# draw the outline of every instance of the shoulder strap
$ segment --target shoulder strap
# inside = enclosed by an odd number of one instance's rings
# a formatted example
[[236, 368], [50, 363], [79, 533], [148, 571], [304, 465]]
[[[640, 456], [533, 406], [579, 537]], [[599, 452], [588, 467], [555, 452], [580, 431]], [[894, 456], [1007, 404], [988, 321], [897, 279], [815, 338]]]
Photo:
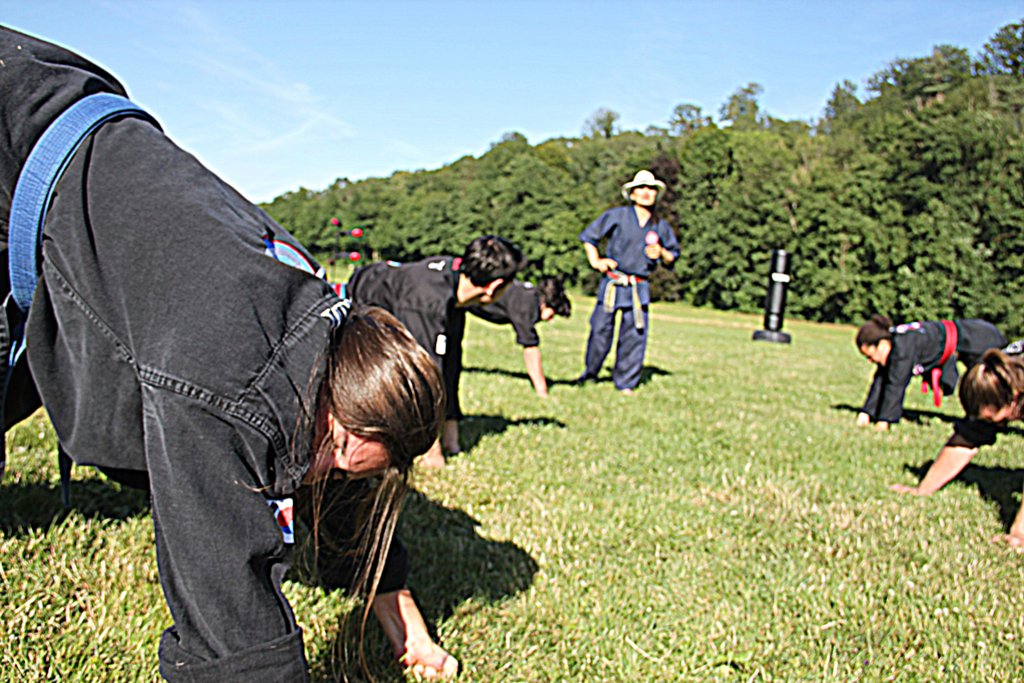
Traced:
[[74, 154], [85, 139], [102, 124], [115, 117], [127, 115], [145, 118], [157, 125], [155, 120], [139, 107], [124, 97], [107, 93], [100, 93], [83, 98], [64, 111], [46, 130], [34, 146], [20, 173], [11, 204], [9, 235], [9, 269], [14, 300], [23, 312], [28, 310], [37, 282], [37, 258], [43, 225], [53, 190]]
[[[3, 417], [5, 404], [15, 366], [24, 351], [24, 325], [38, 279], [38, 257], [43, 227], [54, 188], [76, 152], [86, 138], [104, 123], [119, 116], [134, 116], [146, 119], [159, 128], [159, 124], [146, 112], [126, 98], [108, 92], [88, 96], [76, 102], [57, 117], [37, 140], [20, 172], [11, 202], [8, 239], [8, 265], [10, 277], [10, 291], [0, 312], [3, 317], [4, 357], [0, 359], [3, 377], [0, 386], [0, 421]], [[59, 454], [62, 494], [67, 507], [71, 461], [60, 447]], [[0, 476], [2, 478], [6, 459], [4, 425], [0, 424]]]

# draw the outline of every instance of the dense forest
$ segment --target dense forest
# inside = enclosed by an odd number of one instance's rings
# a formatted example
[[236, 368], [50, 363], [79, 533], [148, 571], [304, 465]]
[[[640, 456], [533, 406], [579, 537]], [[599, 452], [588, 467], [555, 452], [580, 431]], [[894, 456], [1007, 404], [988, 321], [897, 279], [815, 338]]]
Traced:
[[263, 207], [313, 250], [328, 256], [355, 246], [346, 230], [363, 227], [362, 248], [373, 259], [411, 260], [440, 253], [458, 254], [475, 235], [500, 234], [519, 244], [532, 262], [526, 275], [555, 274], [581, 285], [591, 276], [576, 235], [603, 210], [622, 201], [618, 187], [641, 168], [649, 168], [669, 185], [658, 208], [676, 230], [684, 251], [673, 272], [662, 271], [653, 283], [659, 298], [748, 311], [761, 310], [771, 248], [782, 248], [794, 254], [787, 314], [817, 321], [856, 322], [877, 311], [899, 320], [950, 317], [982, 317], [997, 323], [1011, 336], [1024, 331], [1024, 20], [999, 29], [974, 57], [960, 47], [939, 44], [929, 56], [896, 59], [870, 78], [862, 95], [850, 80], [837, 84], [818, 121], [777, 120], [758, 106], [763, 87], [753, 82], [736, 90], [714, 117], [689, 103], [676, 106], [664, 127], [652, 126], [643, 132], [619, 130], [617, 113], [601, 108], [586, 121], [581, 137], [552, 139], [533, 145], [518, 133], [508, 133], [479, 158], [465, 157], [438, 170], [406, 172], [354, 182], [342, 178], [322, 191], [302, 189], [278, 197]]

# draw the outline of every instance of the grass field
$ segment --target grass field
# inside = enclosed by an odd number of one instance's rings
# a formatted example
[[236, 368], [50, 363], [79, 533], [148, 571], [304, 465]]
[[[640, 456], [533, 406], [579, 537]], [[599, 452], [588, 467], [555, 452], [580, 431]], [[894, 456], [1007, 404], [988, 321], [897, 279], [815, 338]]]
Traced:
[[[545, 370], [555, 381], [549, 401], [534, 398], [512, 330], [471, 319], [467, 333], [462, 393], [464, 451], [442, 472], [418, 473], [402, 526], [415, 565], [410, 581], [431, 627], [462, 663], [465, 681], [1017, 681], [1024, 678], [1024, 557], [989, 542], [1017, 512], [1024, 470], [1021, 433], [1003, 437], [942, 492], [932, 498], [902, 498], [887, 489], [892, 482], [913, 483], [947, 437], [959, 404], [953, 398], [937, 411], [914, 385], [907, 397], [908, 419], [888, 435], [859, 430], [852, 426], [872, 369], [854, 350], [851, 327], [786, 322], [792, 346], [751, 342], [762, 319], [667, 304], [654, 304], [645, 380], [634, 398], [621, 397], [608, 380], [578, 388], [568, 383], [580, 373], [591, 299], [575, 298], [575, 316], [542, 327]], [[39, 416], [11, 434], [9, 472], [0, 489], [0, 681], [156, 681], [157, 639], [170, 620], [157, 581], [146, 499], [76, 468], [71, 514], [61, 515], [54, 436]], [[296, 580], [285, 587], [303, 627], [315, 680], [332, 681], [340, 666], [334, 661], [340, 618], [354, 603]], [[402, 679], [375, 628], [367, 640], [377, 679]]]

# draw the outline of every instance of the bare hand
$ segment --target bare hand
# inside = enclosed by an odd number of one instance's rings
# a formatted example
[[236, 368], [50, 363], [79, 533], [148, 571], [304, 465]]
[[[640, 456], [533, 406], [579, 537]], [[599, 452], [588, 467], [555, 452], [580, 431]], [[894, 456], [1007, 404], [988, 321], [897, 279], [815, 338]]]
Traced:
[[661, 258], [662, 253], [663, 249], [659, 243], [647, 244], [645, 248], [645, 253], [648, 258], [654, 260]]
[[593, 264], [594, 269], [597, 270], [603, 274], [618, 267], [618, 263], [613, 259], [604, 257], [606, 258], [599, 258], [595, 264]]
[[416, 680], [437, 681], [454, 679], [458, 673], [459, 661], [430, 639], [425, 639], [417, 643], [410, 644], [399, 660], [413, 675]]
[[999, 544], [1005, 543], [1018, 553], [1024, 552], [1024, 535], [1015, 534], [1012, 529], [1010, 534], [999, 534], [994, 536], [990, 539], [992, 543]]
[[856, 421], [856, 427], [865, 427], [869, 426], [871, 422], [871, 418], [869, 414], [863, 412], [859, 412], [857, 416]]
[[893, 491], [902, 494], [917, 495], [921, 495], [917, 487], [912, 487], [901, 484], [892, 484], [889, 488]]

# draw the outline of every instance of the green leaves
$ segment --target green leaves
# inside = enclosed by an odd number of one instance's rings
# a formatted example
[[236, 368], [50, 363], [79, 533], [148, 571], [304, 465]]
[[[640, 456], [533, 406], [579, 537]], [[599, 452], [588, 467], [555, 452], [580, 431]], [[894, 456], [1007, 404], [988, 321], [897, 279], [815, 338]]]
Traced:
[[480, 158], [466, 157], [443, 168], [351, 183], [342, 179], [321, 193], [302, 189], [278, 198], [265, 208], [313, 250], [327, 250], [334, 244], [326, 221], [339, 214], [347, 225], [366, 223], [374, 226], [367, 242], [371, 257], [410, 260], [440, 253], [459, 254], [476, 235], [496, 233], [515, 241], [532, 261], [526, 277], [554, 274], [587, 286], [591, 274], [576, 235], [602, 211], [622, 201], [618, 188], [640, 168], [650, 168], [670, 186], [659, 199], [661, 213], [675, 227], [685, 253], [673, 272], [659, 272], [652, 280], [655, 298], [754, 312], [761, 309], [770, 250], [783, 247], [793, 254], [793, 276], [787, 304], [788, 315], [816, 320], [856, 322], [877, 311], [895, 318], [985, 317], [1012, 336], [1024, 332], [1024, 114], [1024, 78], [1020, 72], [1021, 24], [1000, 28], [974, 63], [964, 49], [940, 44], [928, 56], [895, 60], [869, 80], [868, 97], [858, 98], [856, 85], [846, 79], [836, 86], [818, 123], [776, 120], [758, 106], [763, 87], [753, 82], [737, 89], [721, 108], [722, 128], [694, 104], [678, 104], [666, 120], [668, 128], [651, 128], [648, 134], [618, 130], [618, 114], [607, 109], [594, 112], [584, 137], [552, 139], [533, 145], [520, 133], [507, 133]]

